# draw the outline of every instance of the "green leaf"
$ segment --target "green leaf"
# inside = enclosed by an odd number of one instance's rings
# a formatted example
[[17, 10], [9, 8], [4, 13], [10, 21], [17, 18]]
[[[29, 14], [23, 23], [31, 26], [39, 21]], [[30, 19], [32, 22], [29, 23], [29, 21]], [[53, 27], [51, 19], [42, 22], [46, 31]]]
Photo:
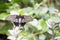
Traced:
[[20, 3], [22, 1], [20, 0], [12, 0], [9, 2], [16, 3]]
[[20, 15], [22, 16], [24, 14], [24, 10], [22, 9], [20, 9]]
[[29, 23], [26, 24], [26, 25], [28, 28], [29, 33], [30, 32], [37, 31], [38, 29], [36, 27]]
[[26, 6], [27, 6], [30, 0], [22, 0], [23, 4]]
[[46, 36], [42, 34], [43, 35], [39, 35], [39, 40], [45, 40]]
[[60, 22], [60, 18], [56, 17], [51, 17], [51, 18], [55, 23], [59, 23]]
[[0, 33], [3, 34], [7, 34], [8, 30], [11, 29], [12, 29], [13, 25], [12, 23], [8, 21], [0, 20]]
[[48, 29], [48, 27], [45, 20], [41, 19], [40, 21], [39, 19], [40, 26], [42, 27], [42, 31], [46, 32]]
[[29, 25], [31, 25], [38, 30], [41, 30], [41, 28], [38, 22], [38, 20], [34, 19], [33, 21], [29, 22]]
[[8, 5], [4, 3], [5, 4], [0, 4], [0, 13], [6, 12], [6, 9], [8, 9], [8, 6], [10, 5]]
[[0, 19], [3, 20], [10, 14], [3, 13], [1, 14], [0, 15]]

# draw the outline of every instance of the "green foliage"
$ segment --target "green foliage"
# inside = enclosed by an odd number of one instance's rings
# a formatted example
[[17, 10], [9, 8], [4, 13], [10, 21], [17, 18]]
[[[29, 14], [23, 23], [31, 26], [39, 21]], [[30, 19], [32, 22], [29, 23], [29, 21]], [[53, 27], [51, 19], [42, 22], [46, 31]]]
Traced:
[[6, 20], [4, 19], [10, 14], [2, 13], [0, 15], [0, 19], [2, 20]]
[[0, 34], [7, 34], [8, 30], [13, 28], [13, 24], [11, 22], [3, 20], [0, 20]]
[[40, 25], [41, 25], [43, 31], [45, 32], [49, 29], [47, 25], [45, 20], [41, 19], [40, 21]]
[[5, 4], [0, 4], [0, 13], [6, 12], [6, 9], [9, 7]]
[[[29, 40], [53, 40], [54, 38], [54, 40], [59, 38], [60, 36], [60, 15], [58, 17], [58, 14], [60, 14], [60, 11], [59, 13], [60, 10], [58, 10], [55, 6], [54, 2], [55, 3], [54, 1], [56, 0], [53, 0], [50, 5], [50, 2], [49, 4], [47, 0], [42, 0], [44, 1], [40, 0], [11, 0], [7, 2], [7, 0], [1, 0], [0, 5], [0, 32], [1, 34], [5, 34], [8, 33], [8, 30], [13, 28], [13, 26], [11, 22], [5, 20], [5, 18], [11, 14], [15, 14], [14, 13], [18, 14], [18, 12], [20, 16], [27, 15], [27, 16], [31, 16], [33, 19], [33, 21], [27, 22], [24, 26], [23, 30], [22, 31], [19, 35], [24, 36], [24, 39]], [[56, 7], [60, 6], [58, 1], [57, 0], [58, 3], [57, 4], [58, 6]], [[53, 2], [53, 3], [52, 4], [52, 2]], [[12, 11], [13, 11], [13, 12], [12, 13]]]
[[0, 0], [0, 4], [6, 3], [10, 2], [7, 0]]

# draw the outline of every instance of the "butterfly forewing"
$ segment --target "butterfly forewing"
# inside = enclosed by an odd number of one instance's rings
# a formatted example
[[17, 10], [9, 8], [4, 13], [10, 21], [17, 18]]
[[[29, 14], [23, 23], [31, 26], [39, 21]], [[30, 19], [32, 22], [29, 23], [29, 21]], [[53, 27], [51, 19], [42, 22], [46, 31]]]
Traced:
[[28, 22], [29, 22], [33, 20], [33, 18], [29, 16], [24, 16], [24, 19], [21, 21]]
[[17, 21], [16, 20], [16, 15], [11, 15], [7, 17], [6, 20], [13, 22]]

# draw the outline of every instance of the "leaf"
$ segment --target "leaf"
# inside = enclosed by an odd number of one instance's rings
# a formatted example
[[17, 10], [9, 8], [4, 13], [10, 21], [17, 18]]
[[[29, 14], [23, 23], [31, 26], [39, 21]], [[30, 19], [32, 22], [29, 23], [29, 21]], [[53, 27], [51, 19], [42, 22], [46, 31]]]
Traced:
[[48, 11], [48, 7], [46, 5], [45, 7], [41, 7], [38, 9], [34, 10], [34, 13], [37, 15], [41, 16], [46, 15], [46, 14]]
[[49, 29], [47, 32], [52, 35], [53, 34], [52, 30]]
[[40, 26], [41, 26], [43, 31], [46, 32], [48, 29], [48, 27], [45, 20], [41, 19], [40, 21], [39, 19]]
[[5, 18], [10, 14], [3, 13], [1, 15], [0, 13], [0, 18], [1, 20], [5, 20]]
[[[7, 10], [9, 5], [8, 6], [6, 2], [6, 4], [4, 3], [2, 4], [0, 4], [0, 13], [5, 13], [6, 12], [6, 8]], [[0, 0], [0, 2], [1, 2], [1, 1]]]
[[10, 15], [19, 15], [19, 11], [17, 10], [11, 10], [10, 13]]
[[24, 10], [22, 9], [20, 9], [20, 15], [22, 16], [24, 14]]
[[38, 22], [38, 20], [34, 19], [33, 21], [29, 22], [30, 24], [39, 30], [41, 30], [41, 28]]
[[60, 40], [60, 36], [58, 36], [54, 38], [57, 40]]
[[53, 8], [53, 4], [50, 8], [49, 6], [49, 13], [52, 14], [56, 13], [56, 11], [54, 7]]
[[55, 23], [59, 23], [60, 22], [60, 18], [58, 17], [51, 17], [51, 18]]
[[44, 14], [47, 13], [48, 9], [47, 5], [46, 7], [41, 7], [40, 9], [40, 13]]
[[[12, 29], [13, 25], [11, 22], [8, 21], [0, 20], [0, 32], [1, 34], [6, 34], [8, 32], [9, 29]], [[3, 26], [1, 26], [3, 24]], [[1, 24], [1, 23], [3, 23]]]
[[15, 3], [20, 3], [22, 1], [20, 0], [9, 0], [10, 2]]
[[[28, 30], [26, 31], [33, 32], [39, 30], [34, 26], [29, 23], [25, 24], [28, 26], [24, 27]], [[28, 28], [27, 29], [27, 27], [28, 27]]]
[[39, 40], [45, 40], [46, 36], [42, 34], [43, 35], [39, 35]]
[[28, 8], [23, 8], [24, 12], [27, 13], [28, 13], [33, 11], [33, 8], [31, 7], [26, 7]]
[[27, 6], [30, 0], [22, 0], [22, 2], [23, 2], [25, 6]]

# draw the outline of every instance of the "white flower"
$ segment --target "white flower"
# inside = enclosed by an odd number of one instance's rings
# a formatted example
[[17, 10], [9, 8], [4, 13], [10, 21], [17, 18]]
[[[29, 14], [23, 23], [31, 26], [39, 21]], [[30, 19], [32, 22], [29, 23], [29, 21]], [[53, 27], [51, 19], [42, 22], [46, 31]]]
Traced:
[[17, 36], [19, 37], [13, 36], [8, 36], [7, 40], [8, 39], [13, 40], [22, 40], [23, 38], [23, 36]]
[[16, 37], [14, 36], [8, 36], [7, 40], [8, 39], [13, 40], [16, 40]]
[[55, 24], [53, 20], [49, 19], [46, 21], [47, 26], [50, 28], [54, 27]]
[[14, 30], [8, 30], [8, 31], [11, 35], [8, 36], [8, 39], [13, 40], [20, 40], [22, 36], [19, 35], [19, 33], [23, 30], [19, 30], [19, 27], [15, 27], [15, 28], [12, 29]]
[[15, 35], [19, 34], [22, 30], [19, 30], [19, 27], [16, 27], [16, 28], [12, 30], [8, 30], [8, 31], [11, 35]]

